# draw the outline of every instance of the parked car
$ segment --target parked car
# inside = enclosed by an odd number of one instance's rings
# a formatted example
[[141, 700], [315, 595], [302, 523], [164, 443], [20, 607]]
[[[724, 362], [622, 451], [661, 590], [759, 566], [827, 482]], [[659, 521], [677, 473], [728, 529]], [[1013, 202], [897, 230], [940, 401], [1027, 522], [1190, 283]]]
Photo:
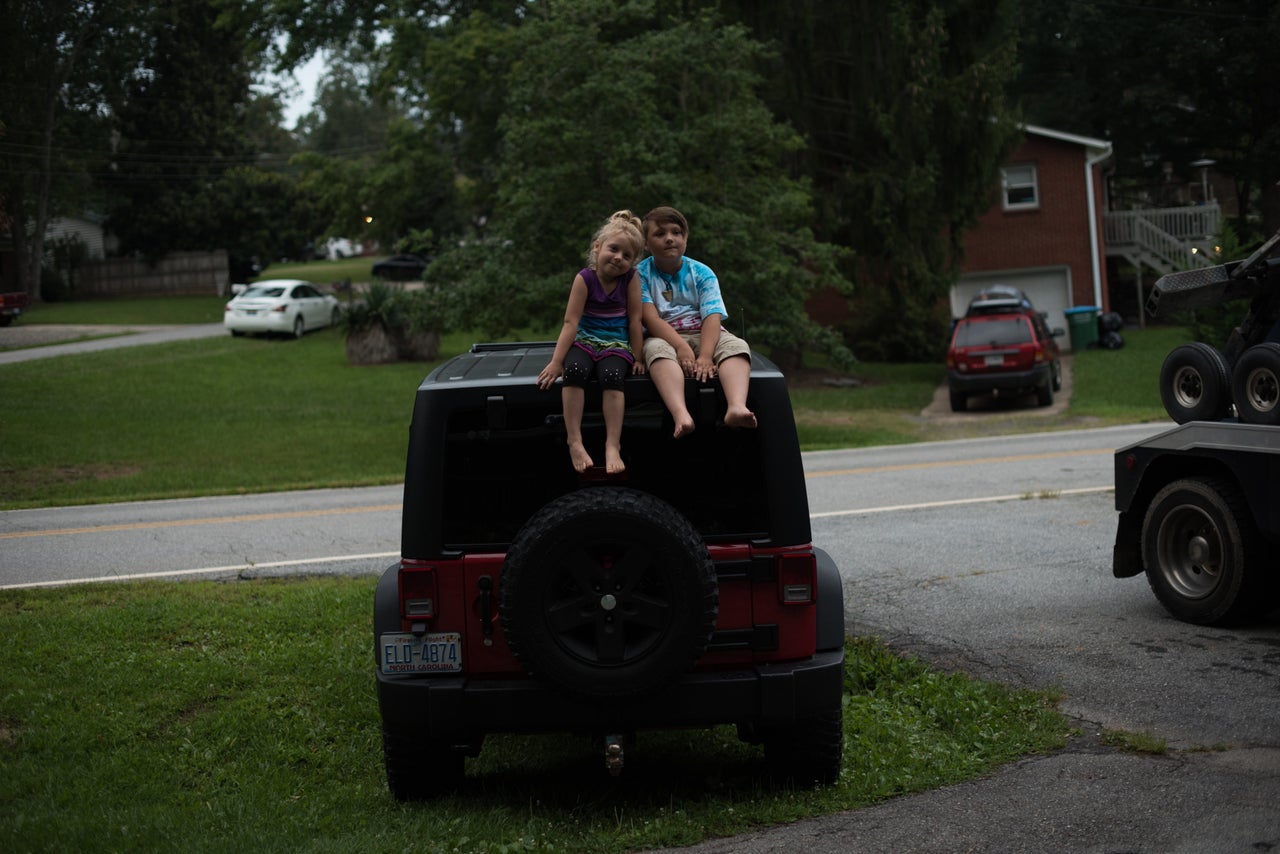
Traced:
[[363, 254], [364, 248], [361, 243], [342, 237], [330, 237], [320, 247], [320, 257], [333, 261], [356, 256]]
[[306, 331], [335, 325], [340, 317], [340, 308], [336, 297], [320, 292], [313, 284], [300, 280], [264, 280], [248, 286], [225, 305], [224, 326], [235, 336], [251, 333], [272, 333], [287, 334], [299, 339]]
[[1031, 308], [1015, 312], [970, 315], [956, 321], [946, 359], [951, 409], [957, 412], [966, 411], [970, 397], [980, 395], [1018, 397], [1035, 392], [1039, 406], [1050, 406], [1062, 383], [1060, 348], [1055, 338], [1066, 334], [1062, 329], [1049, 329], [1043, 317]]
[[14, 291], [16, 292], [0, 293], [0, 326], [9, 326], [29, 305], [29, 297], [27, 293], [22, 291]]
[[426, 267], [430, 264], [430, 259], [414, 254], [398, 254], [373, 264], [371, 273], [374, 277], [390, 281], [409, 281], [420, 280]]
[[[627, 379], [622, 477], [575, 472], [569, 462], [559, 395], [539, 390], [533, 382], [554, 351], [554, 342], [479, 344], [434, 369], [416, 390], [405, 473], [400, 560], [385, 570], [374, 595], [372, 633], [387, 782], [397, 800], [420, 800], [448, 793], [463, 781], [465, 757], [478, 755], [488, 733], [564, 732], [595, 736], [607, 772], [619, 774], [640, 730], [736, 725], [739, 738], [763, 746], [763, 769], [801, 786], [836, 781], [841, 767], [844, 615], [841, 575], [831, 556], [813, 544], [803, 466], [785, 378], [773, 363], [753, 353], [749, 401], [766, 416], [756, 430], [725, 429], [719, 382], [686, 381], [686, 397], [698, 429], [680, 440], [652, 382], [643, 376]], [[589, 404], [583, 433], [589, 448], [602, 447], [605, 433], [597, 404]], [[600, 392], [593, 382], [585, 393], [597, 402]]]
[[997, 284], [985, 288], [971, 299], [966, 312], [966, 316], [995, 313], [1015, 313], [1033, 310], [1032, 303], [1025, 293], [1019, 289], [1009, 285]]

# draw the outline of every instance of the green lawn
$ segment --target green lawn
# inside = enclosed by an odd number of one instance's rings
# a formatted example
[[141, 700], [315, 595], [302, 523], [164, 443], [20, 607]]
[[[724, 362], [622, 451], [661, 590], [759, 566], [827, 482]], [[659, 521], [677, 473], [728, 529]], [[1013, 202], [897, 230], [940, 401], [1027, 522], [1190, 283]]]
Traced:
[[565, 736], [495, 736], [488, 739], [458, 795], [425, 805], [399, 805], [384, 784], [370, 632], [374, 578], [327, 578], [246, 582], [127, 583], [0, 594], [0, 758], [0, 851], [236, 851], [619, 852], [678, 845], [861, 806], [980, 775], [1019, 756], [1058, 749], [1069, 731], [1046, 697], [933, 671], [868, 639], [850, 641], [846, 680], [844, 769], [836, 785], [816, 790], [777, 789], [764, 779], [763, 749], [739, 743], [732, 728], [643, 734], [629, 751], [623, 775], [613, 779], [588, 739]]

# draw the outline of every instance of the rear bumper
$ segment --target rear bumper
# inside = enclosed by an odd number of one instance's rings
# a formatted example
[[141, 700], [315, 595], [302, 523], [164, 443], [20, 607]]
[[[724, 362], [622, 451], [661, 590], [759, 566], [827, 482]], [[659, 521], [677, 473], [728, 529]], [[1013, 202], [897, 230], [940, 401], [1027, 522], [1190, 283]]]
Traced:
[[292, 331], [294, 318], [293, 313], [265, 311], [254, 315], [246, 315], [242, 313], [226, 313], [224, 317], [224, 327], [231, 331], [251, 333], [286, 333]]
[[465, 677], [411, 677], [377, 674], [377, 691], [384, 725], [412, 726], [422, 736], [456, 742], [473, 742], [491, 732], [605, 732], [734, 724], [766, 726], [791, 724], [815, 713], [839, 708], [843, 684], [843, 648], [819, 652], [805, 661], [691, 673], [662, 692], [641, 698], [593, 699], [567, 697], [531, 679], [469, 679]]
[[996, 389], [1007, 392], [1026, 392], [1046, 386], [1051, 382], [1052, 374], [1051, 365], [1046, 363], [1036, 366], [1033, 370], [1024, 372], [965, 374], [954, 371], [948, 371], [949, 388], [956, 393], [975, 394], [986, 393]]

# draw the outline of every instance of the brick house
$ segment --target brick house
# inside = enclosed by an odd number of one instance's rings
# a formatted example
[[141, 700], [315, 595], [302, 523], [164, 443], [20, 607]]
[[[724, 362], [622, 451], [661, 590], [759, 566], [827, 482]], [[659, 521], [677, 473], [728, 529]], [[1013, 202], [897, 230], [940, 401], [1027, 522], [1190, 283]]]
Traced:
[[[1002, 167], [998, 199], [966, 236], [961, 275], [950, 294], [952, 316], [962, 316], [970, 299], [983, 288], [996, 283], [1015, 286], [1024, 291], [1039, 310], [1047, 313], [1049, 326], [1067, 329], [1065, 310], [1086, 305], [1109, 311], [1109, 295], [1104, 228], [1105, 186], [1102, 168], [1113, 152], [1109, 142], [1027, 124], [1023, 141]], [[1066, 336], [1059, 343], [1069, 348]]]

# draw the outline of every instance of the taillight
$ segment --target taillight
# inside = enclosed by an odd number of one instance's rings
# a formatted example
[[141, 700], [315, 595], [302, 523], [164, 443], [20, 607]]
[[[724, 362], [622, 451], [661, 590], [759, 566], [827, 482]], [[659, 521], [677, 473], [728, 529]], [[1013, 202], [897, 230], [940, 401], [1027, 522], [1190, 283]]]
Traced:
[[807, 605], [813, 603], [816, 574], [816, 559], [812, 551], [802, 553], [784, 554], [777, 556], [778, 601], [783, 605]]
[[289, 307], [285, 304], [283, 304], [270, 309], [274, 312], [279, 313], [283, 313], [287, 311]]
[[407, 621], [413, 623], [413, 631], [419, 631], [419, 623], [424, 632], [428, 625], [437, 616], [438, 590], [437, 572], [434, 565], [407, 559], [401, 562], [399, 577], [399, 592], [402, 617]]

